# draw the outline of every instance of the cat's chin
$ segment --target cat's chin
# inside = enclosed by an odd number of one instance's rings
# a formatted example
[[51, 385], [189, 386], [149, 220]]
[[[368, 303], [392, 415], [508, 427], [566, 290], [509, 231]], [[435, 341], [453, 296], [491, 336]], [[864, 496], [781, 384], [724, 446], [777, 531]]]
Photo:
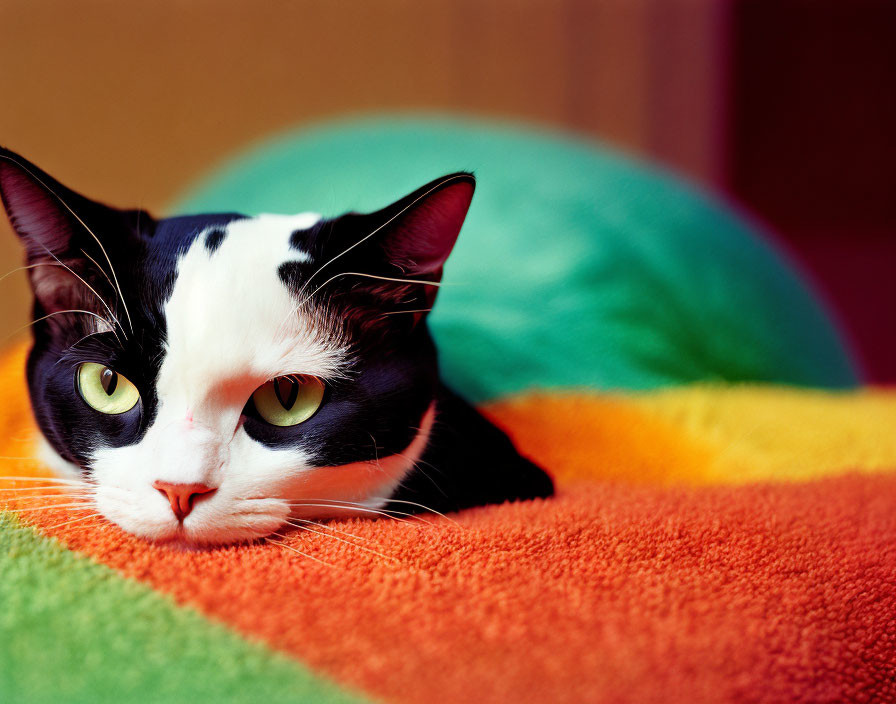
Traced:
[[213, 531], [193, 531], [186, 529], [181, 525], [174, 530], [164, 534], [142, 535], [132, 531], [127, 531], [136, 536], [149, 541], [157, 545], [180, 551], [192, 552], [240, 544], [248, 544], [264, 539], [282, 527], [282, 522], [272, 527], [249, 529], [242, 527], [230, 530], [220, 527]]
[[203, 543], [196, 543], [186, 538], [178, 537], [173, 538], [154, 540], [153, 543], [159, 546], [179, 552], [201, 552], [212, 548], [216, 546]]
[[246, 536], [223, 536], [215, 541], [204, 537], [198, 540], [185, 533], [179, 534], [172, 537], [149, 539], [153, 544], [179, 552], [199, 552], [238, 545], [247, 545], [264, 540], [271, 532], [262, 535]]

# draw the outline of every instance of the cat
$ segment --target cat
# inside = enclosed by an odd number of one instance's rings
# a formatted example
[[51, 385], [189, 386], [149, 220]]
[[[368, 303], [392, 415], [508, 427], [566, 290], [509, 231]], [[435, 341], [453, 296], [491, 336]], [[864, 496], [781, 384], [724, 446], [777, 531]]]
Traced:
[[23, 247], [33, 296], [33, 342], [25, 368], [33, 412], [44, 441], [43, 459], [58, 473], [82, 479], [98, 512], [128, 532], [152, 541], [200, 546], [250, 541], [284, 528], [290, 519], [390, 515], [426, 510], [444, 513], [484, 504], [551, 496], [554, 487], [547, 473], [518, 453], [509, 438], [439, 380], [436, 348], [426, 326], [445, 263], [464, 222], [476, 186], [473, 174], [460, 172], [437, 179], [377, 212], [324, 218], [316, 214], [243, 216], [237, 212], [154, 218], [144, 211], [115, 209], [78, 195], [14, 152], [0, 148], [0, 198]]

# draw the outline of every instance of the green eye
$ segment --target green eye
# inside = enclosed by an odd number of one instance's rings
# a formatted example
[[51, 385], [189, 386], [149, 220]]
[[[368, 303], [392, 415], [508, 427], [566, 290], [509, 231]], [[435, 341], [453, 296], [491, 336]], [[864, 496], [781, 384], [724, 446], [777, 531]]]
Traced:
[[296, 375], [280, 376], [266, 383], [253, 392], [252, 399], [255, 407], [262, 419], [275, 426], [285, 427], [297, 425], [309, 419], [318, 409], [322, 401], [325, 387], [322, 381], [314, 377]]
[[140, 398], [139, 392], [132, 382], [108, 367], [95, 363], [82, 363], [79, 367], [77, 373], [77, 384], [79, 393], [88, 405], [100, 412], [107, 414], [121, 414], [133, 408]]

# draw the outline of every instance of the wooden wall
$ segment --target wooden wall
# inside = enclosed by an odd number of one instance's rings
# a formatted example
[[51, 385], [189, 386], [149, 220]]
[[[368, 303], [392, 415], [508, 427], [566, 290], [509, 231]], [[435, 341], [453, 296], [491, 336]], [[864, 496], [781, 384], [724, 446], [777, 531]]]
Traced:
[[[153, 0], [149, 2], [114, 0], [0, 0], [0, 144], [18, 151], [67, 184], [91, 196], [115, 204], [159, 209], [187, 184], [236, 149], [283, 128], [340, 114], [402, 108], [448, 110], [510, 117], [568, 128], [607, 140], [624, 149], [662, 159], [708, 183], [720, 183], [723, 171], [726, 0], [397, 0], [344, 2], [297, 0]], [[0, 281], [0, 337], [26, 321], [27, 295], [23, 275]], [[19, 265], [18, 244], [4, 221], [0, 225], [0, 274]]]

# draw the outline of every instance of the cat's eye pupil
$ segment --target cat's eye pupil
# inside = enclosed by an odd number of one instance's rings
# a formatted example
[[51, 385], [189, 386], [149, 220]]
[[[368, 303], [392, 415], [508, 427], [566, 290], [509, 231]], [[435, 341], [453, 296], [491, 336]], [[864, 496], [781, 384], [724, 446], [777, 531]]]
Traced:
[[251, 398], [256, 413], [264, 421], [271, 425], [281, 427], [290, 427], [305, 422], [315, 414], [322, 402], [325, 389], [323, 381], [314, 377], [301, 375], [284, 375], [269, 380], [256, 389]]
[[101, 384], [107, 395], [111, 396], [113, 395], [118, 384], [118, 374], [108, 367], [103, 370], [101, 377]]
[[275, 380], [274, 385], [275, 395], [285, 410], [291, 410], [295, 404], [299, 394], [300, 386], [297, 379], [291, 376], [284, 376]]

